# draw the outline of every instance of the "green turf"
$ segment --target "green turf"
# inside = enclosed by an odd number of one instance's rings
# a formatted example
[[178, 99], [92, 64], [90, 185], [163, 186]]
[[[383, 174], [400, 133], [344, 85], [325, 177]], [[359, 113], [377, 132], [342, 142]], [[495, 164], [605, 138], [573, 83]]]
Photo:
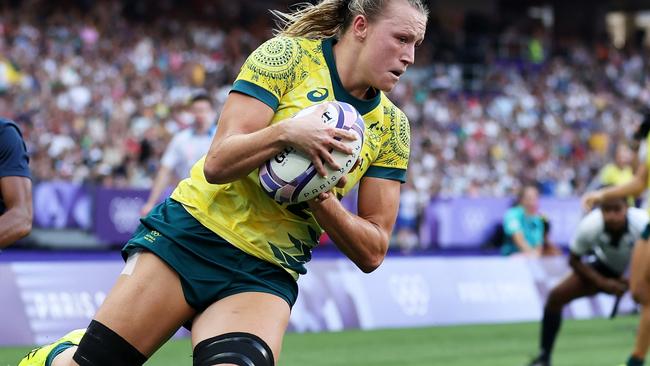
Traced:
[[[538, 323], [521, 323], [500, 325], [483, 325], [366, 331], [350, 331], [337, 333], [293, 334], [286, 335], [280, 366], [332, 366], [337, 365], [370, 366], [394, 365], [407, 366], [523, 366], [537, 349]], [[583, 321], [566, 321], [560, 334], [554, 360], [554, 366], [614, 366], [624, 362], [633, 345], [637, 317], [622, 317], [613, 321], [602, 319]], [[180, 340], [167, 343], [147, 364], [154, 366], [191, 365], [191, 348], [188, 340]], [[18, 359], [30, 349], [25, 348], [0, 348], [0, 366], [16, 365]]]

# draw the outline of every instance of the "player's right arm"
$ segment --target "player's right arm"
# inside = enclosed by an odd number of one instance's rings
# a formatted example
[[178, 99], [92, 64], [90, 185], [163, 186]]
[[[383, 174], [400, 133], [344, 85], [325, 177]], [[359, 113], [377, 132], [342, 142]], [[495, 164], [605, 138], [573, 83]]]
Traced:
[[308, 60], [301, 55], [298, 39], [290, 37], [275, 37], [262, 44], [248, 57], [241, 70], [226, 101], [218, 123], [219, 127], [206, 157], [204, 167], [205, 179], [211, 183], [226, 183], [242, 178], [288, 146], [292, 146], [306, 154], [313, 163], [318, 173], [325, 177], [326, 172], [323, 162], [339, 170], [330, 152], [331, 148], [350, 154], [351, 150], [335, 138], [355, 139], [354, 133], [335, 128], [323, 123], [320, 116], [326, 106], [300, 118], [290, 118], [271, 124], [272, 119], [286, 96], [300, 82], [296, 78], [308, 77], [309, 73]]
[[626, 197], [630, 196], [637, 197], [646, 189], [648, 180], [648, 168], [646, 164], [640, 164], [633, 179], [624, 184], [605, 188], [595, 191], [586, 193], [582, 199], [582, 203], [583, 207], [586, 211], [591, 210], [595, 204], [596, 205], [603, 201], [611, 198]]
[[356, 134], [329, 126], [323, 123], [320, 116], [326, 107], [326, 103], [303, 117], [286, 119], [275, 124], [269, 125], [276, 111], [258, 99], [234, 91], [228, 97], [224, 106], [218, 123], [219, 127], [211, 145], [204, 164], [204, 172], [207, 182], [215, 184], [222, 184], [242, 178], [288, 146], [292, 146], [304, 152], [311, 159], [319, 173], [324, 176], [326, 172], [323, 161], [335, 169], [339, 168], [329, 151], [333, 148], [348, 154], [352, 154], [351, 148], [335, 138], [356, 139]]

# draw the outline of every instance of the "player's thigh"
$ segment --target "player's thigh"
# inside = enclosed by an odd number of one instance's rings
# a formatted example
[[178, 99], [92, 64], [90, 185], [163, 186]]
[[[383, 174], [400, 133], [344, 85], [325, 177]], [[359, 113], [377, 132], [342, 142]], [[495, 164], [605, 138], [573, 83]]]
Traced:
[[569, 273], [562, 281], [551, 290], [547, 300], [547, 305], [556, 306], [561, 306], [581, 297], [594, 295], [599, 292], [598, 288], [595, 285], [579, 276], [574, 272]]
[[632, 294], [636, 298], [641, 298], [636, 301], [642, 300], [647, 301], [649, 296], [648, 292], [650, 291], [650, 243], [648, 240], [640, 239], [635, 244], [632, 255], [630, 269], [630, 286]]
[[125, 275], [127, 265], [96, 314], [95, 319], [114, 331], [146, 356], [150, 356], [161, 345], [185, 322], [191, 318], [196, 312], [186, 303], [178, 274], [153, 253], [145, 251], [140, 252], [131, 273]]
[[207, 308], [194, 319], [192, 326], [192, 343], [194, 347], [203, 340], [227, 333], [238, 332], [251, 333], [261, 338], [271, 348], [276, 362], [280, 353], [283, 337], [288, 324], [290, 313], [290, 308], [286, 300], [278, 296], [263, 292], [244, 292], [229, 296], [216, 302]]

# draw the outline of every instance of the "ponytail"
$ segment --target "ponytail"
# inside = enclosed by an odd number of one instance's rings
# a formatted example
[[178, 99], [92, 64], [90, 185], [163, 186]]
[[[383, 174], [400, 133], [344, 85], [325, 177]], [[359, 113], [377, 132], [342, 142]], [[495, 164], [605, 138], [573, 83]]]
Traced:
[[[370, 22], [377, 18], [389, 0], [323, 0], [317, 4], [303, 3], [298, 4], [296, 10], [290, 13], [286, 13], [275, 10], [270, 11], [276, 18], [276, 24], [275, 35], [321, 39], [341, 36], [350, 25], [355, 16], [364, 15]], [[410, 4], [428, 17], [428, 10], [421, 0], [407, 0]]]
[[302, 37], [314, 39], [320, 39], [338, 36], [342, 33], [343, 29], [350, 20], [349, 1], [343, 0], [325, 0], [315, 5], [308, 3], [303, 3], [297, 4], [297, 9], [291, 13], [285, 13], [275, 10], [271, 10], [272, 14], [276, 17], [276, 26], [275, 35]]

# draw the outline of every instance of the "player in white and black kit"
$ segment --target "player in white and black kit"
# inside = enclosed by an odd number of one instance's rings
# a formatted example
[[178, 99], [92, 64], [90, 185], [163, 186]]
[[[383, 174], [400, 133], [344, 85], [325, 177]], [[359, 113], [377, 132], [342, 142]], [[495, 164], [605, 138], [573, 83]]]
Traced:
[[545, 305], [541, 329], [540, 354], [531, 362], [529, 366], [549, 366], [553, 346], [561, 324], [563, 307], [575, 299], [603, 292], [619, 296], [628, 290], [628, 281], [623, 276], [629, 264], [634, 244], [641, 236], [650, 219], [644, 210], [628, 206], [626, 198], [616, 198], [603, 201], [600, 207], [594, 210], [581, 220], [570, 246], [570, 265], [573, 270], [571, 274], [551, 290]]

